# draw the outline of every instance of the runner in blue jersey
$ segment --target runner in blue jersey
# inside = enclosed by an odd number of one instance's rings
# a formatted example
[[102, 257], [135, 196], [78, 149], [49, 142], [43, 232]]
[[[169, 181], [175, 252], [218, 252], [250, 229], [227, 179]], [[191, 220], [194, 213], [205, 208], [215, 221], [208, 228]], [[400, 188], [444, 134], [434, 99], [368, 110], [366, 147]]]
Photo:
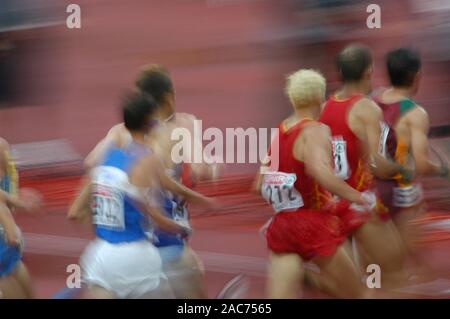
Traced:
[[35, 192], [31, 190], [21, 190], [20, 200], [18, 196], [17, 179], [17, 174], [14, 162], [11, 157], [9, 144], [4, 140], [0, 138], [0, 245], [0, 298], [32, 298], [33, 296], [30, 277], [27, 269], [22, 261], [23, 241], [20, 230], [16, 224], [12, 215], [12, 211], [16, 208], [27, 210], [35, 210], [39, 207], [40, 199], [39, 195]]
[[88, 289], [86, 296], [90, 298], [140, 298], [158, 296], [158, 291], [165, 279], [162, 269], [162, 262], [157, 249], [148, 239], [146, 234], [148, 218], [159, 227], [168, 232], [178, 234], [183, 237], [189, 234], [190, 228], [164, 216], [159, 210], [159, 204], [156, 198], [161, 186], [195, 203], [207, 205], [211, 205], [211, 200], [182, 186], [166, 175], [162, 162], [146, 144], [146, 137], [151, 129], [152, 118], [157, 106], [151, 97], [136, 93], [124, 106], [124, 123], [131, 137], [127, 144], [120, 147], [111, 143], [98, 165], [91, 170], [90, 179], [72, 206], [68, 216], [72, 218], [82, 218], [92, 209], [92, 219], [97, 237], [86, 249], [81, 258], [81, 264], [83, 271], [83, 279]]
[[[214, 164], [185, 162], [181, 164], [174, 162], [171, 157], [171, 151], [175, 141], [170, 138], [175, 129], [184, 129], [190, 132], [191, 136], [195, 138], [193, 131], [196, 118], [191, 114], [175, 112], [175, 92], [172, 81], [168, 72], [165, 68], [159, 65], [147, 65], [141, 71], [136, 82], [136, 86], [142, 93], [152, 95], [160, 106], [158, 114], [159, 125], [147, 139], [148, 143], [162, 159], [167, 172], [179, 182], [184, 169], [189, 168], [193, 180], [217, 178], [218, 166]], [[159, 249], [167, 276], [177, 298], [206, 298], [207, 294], [203, 281], [204, 270], [201, 261], [189, 246], [186, 239], [151, 227], [149, 231], [155, 244]], [[85, 163], [88, 168], [92, 167], [101, 160], [106, 149], [112, 144], [123, 146], [129, 142], [130, 136], [123, 123], [113, 127], [106, 136], [93, 150], [86, 158]], [[166, 189], [159, 195], [159, 200], [164, 209], [164, 214], [173, 220], [182, 221], [185, 225], [189, 225], [189, 220], [185, 200], [182, 196], [176, 196]], [[201, 141], [191, 141], [191, 145], [201, 145]]]

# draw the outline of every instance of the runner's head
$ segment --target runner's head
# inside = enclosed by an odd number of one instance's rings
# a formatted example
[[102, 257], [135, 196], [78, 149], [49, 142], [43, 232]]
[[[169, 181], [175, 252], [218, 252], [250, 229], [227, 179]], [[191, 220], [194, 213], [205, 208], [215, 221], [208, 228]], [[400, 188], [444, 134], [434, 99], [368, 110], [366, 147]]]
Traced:
[[318, 112], [325, 99], [326, 82], [324, 77], [319, 72], [308, 69], [301, 69], [291, 74], [287, 77], [287, 81], [285, 91], [290, 101], [295, 109], [310, 108], [316, 108]]
[[342, 80], [344, 84], [355, 84], [362, 88], [362, 89], [366, 94], [370, 92], [371, 88], [371, 82], [373, 67], [372, 55], [370, 49], [365, 46], [357, 44], [351, 44], [343, 49], [338, 55], [336, 60], [338, 69]]
[[145, 94], [151, 95], [156, 101], [160, 107], [158, 114], [161, 119], [165, 119], [174, 113], [175, 95], [173, 84], [168, 71], [165, 67], [155, 64], [150, 64], [144, 66], [141, 70], [136, 81], [136, 87]]
[[151, 123], [158, 109], [158, 105], [154, 99], [150, 95], [144, 94], [140, 93], [133, 93], [126, 96], [123, 103], [123, 118], [125, 126], [130, 132], [139, 133], [147, 133], [150, 128], [149, 123]]
[[390, 82], [393, 87], [410, 89], [415, 94], [418, 90], [420, 79], [421, 60], [418, 52], [407, 48], [399, 48], [389, 52], [386, 57], [386, 64]]

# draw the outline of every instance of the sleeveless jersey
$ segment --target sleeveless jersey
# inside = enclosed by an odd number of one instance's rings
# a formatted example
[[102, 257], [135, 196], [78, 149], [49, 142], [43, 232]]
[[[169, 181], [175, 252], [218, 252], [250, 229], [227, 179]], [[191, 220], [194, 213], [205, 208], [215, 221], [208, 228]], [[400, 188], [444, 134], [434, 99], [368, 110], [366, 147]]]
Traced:
[[[305, 125], [312, 122], [312, 120], [304, 119], [288, 129], [281, 123], [279, 127], [279, 134], [278, 138], [279, 148], [279, 167], [277, 172], [268, 172], [263, 175], [262, 192], [263, 197], [270, 203], [276, 212], [285, 211], [294, 211], [301, 208], [310, 209], [322, 209], [331, 199], [331, 195], [326, 191], [311, 177], [306, 173], [304, 163], [298, 160], [294, 157], [293, 150], [294, 144], [297, 138], [301, 133]], [[274, 154], [270, 154], [272, 158]]]
[[107, 153], [102, 163], [94, 169], [92, 173], [93, 197], [92, 205], [93, 217], [93, 223], [97, 237], [113, 244], [143, 240], [147, 238], [145, 234], [146, 217], [135, 206], [135, 201], [134, 197], [136, 188], [128, 182], [128, 174], [131, 169], [138, 160], [144, 156], [150, 154], [151, 150], [132, 141], [128, 146], [123, 149], [112, 147]]
[[349, 98], [341, 100], [331, 97], [326, 103], [322, 111], [319, 121], [329, 126], [332, 136], [334, 165], [335, 169], [335, 174], [346, 181], [349, 185], [359, 191], [365, 191], [372, 188], [373, 178], [369, 168], [368, 161], [362, 147], [361, 143], [358, 138], [351, 130], [347, 122], [348, 114], [355, 103], [363, 97], [362, 95], [354, 95]]

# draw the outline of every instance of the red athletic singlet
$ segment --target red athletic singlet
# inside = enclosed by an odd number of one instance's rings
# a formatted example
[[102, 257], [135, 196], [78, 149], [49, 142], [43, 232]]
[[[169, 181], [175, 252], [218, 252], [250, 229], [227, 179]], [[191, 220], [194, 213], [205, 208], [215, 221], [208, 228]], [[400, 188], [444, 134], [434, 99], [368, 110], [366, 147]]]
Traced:
[[[335, 168], [335, 174], [346, 181], [352, 187], [361, 192], [374, 189], [374, 179], [369, 167], [367, 158], [360, 141], [350, 128], [347, 121], [349, 112], [355, 103], [361, 99], [364, 95], [354, 95], [348, 98], [340, 100], [334, 97], [329, 98], [322, 111], [319, 121], [329, 126], [332, 135], [334, 164]], [[369, 219], [370, 215], [368, 212], [364, 213], [354, 211], [351, 209], [340, 209], [340, 216], [345, 226], [345, 230], [348, 235], [365, 223]], [[340, 205], [347, 206], [348, 202], [341, 199]]]
[[354, 95], [349, 98], [341, 100], [331, 97], [326, 103], [321, 114], [319, 121], [330, 127], [333, 140], [333, 154], [334, 158], [336, 175], [344, 179], [352, 187], [360, 191], [365, 191], [372, 188], [373, 182], [373, 177], [370, 171], [367, 159], [362, 148], [361, 143], [357, 137], [351, 130], [347, 122], [348, 114], [355, 103], [363, 97], [362, 95]]
[[330, 210], [325, 210], [331, 205], [332, 195], [320, 187], [315, 180], [306, 173], [304, 163], [295, 159], [293, 152], [295, 141], [306, 125], [314, 125], [313, 120], [303, 120], [287, 130], [282, 123], [279, 128], [279, 171], [264, 175], [262, 189], [263, 195], [277, 213], [273, 218], [267, 232], [266, 237], [269, 249], [276, 253], [297, 253], [305, 260], [320, 256], [327, 256], [332, 255], [345, 238], [343, 222]]

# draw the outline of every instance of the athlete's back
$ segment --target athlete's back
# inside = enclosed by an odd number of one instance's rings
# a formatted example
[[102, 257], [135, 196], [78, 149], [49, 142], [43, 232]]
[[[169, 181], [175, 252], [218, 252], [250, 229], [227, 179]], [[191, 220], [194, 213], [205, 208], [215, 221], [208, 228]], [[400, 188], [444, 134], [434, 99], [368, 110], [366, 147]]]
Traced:
[[365, 98], [359, 94], [355, 94], [345, 99], [339, 99], [333, 96], [325, 103], [319, 120], [330, 128], [332, 136], [333, 150], [333, 154], [335, 165], [335, 174], [339, 177], [347, 181], [350, 186], [360, 191], [368, 190], [371, 186], [373, 178], [368, 165], [368, 155], [367, 150], [364, 146], [365, 141], [361, 140], [350, 127], [349, 120], [350, 113], [357, 102]]

